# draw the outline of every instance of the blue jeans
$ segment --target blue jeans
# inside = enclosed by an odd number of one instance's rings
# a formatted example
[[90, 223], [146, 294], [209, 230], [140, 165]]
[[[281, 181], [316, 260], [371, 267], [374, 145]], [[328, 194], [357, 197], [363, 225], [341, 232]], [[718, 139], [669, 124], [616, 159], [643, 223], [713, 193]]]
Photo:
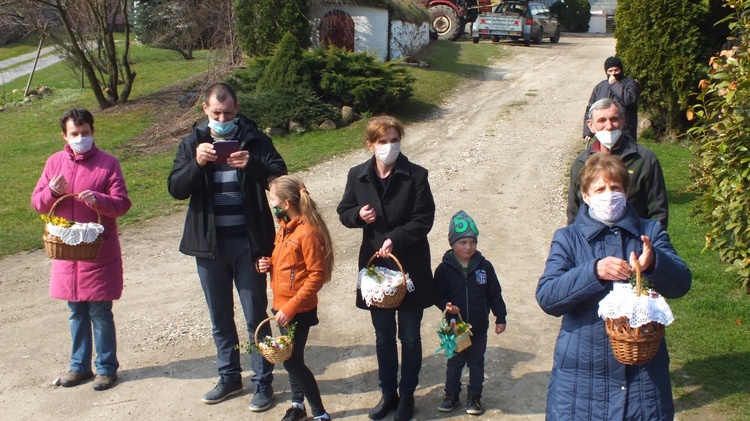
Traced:
[[[80, 373], [88, 373], [92, 371], [92, 345], [96, 348], [97, 356], [95, 362], [97, 375], [111, 375], [116, 373], [119, 367], [116, 352], [116, 336], [115, 325], [112, 311], [113, 301], [90, 301], [88, 302], [67, 302], [71, 312], [69, 320], [72, 339], [72, 346], [70, 370]], [[92, 340], [92, 326], [93, 328], [93, 343]]]
[[[373, 325], [376, 335], [376, 352], [378, 363], [379, 385], [384, 396], [394, 395], [398, 391], [400, 396], [412, 396], [418, 384], [418, 379], [422, 361], [422, 351], [420, 330], [423, 313], [423, 309], [409, 310], [383, 309], [375, 309], [370, 311]], [[400, 384], [398, 380], [398, 353], [396, 337], [400, 340], [402, 348], [401, 376]]]
[[464, 365], [469, 367], [469, 384], [467, 390], [469, 394], [481, 396], [483, 388], [484, 374], [484, 357], [487, 345], [487, 328], [474, 330], [471, 339], [471, 345], [463, 351], [455, 355], [447, 361], [446, 378], [446, 382], [445, 389], [446, 393], [460, 393], [461, 389], [461, 377]]
[[[218, 374], [230, 382], [241, 381], [240, 351], [234, 348], [239, 342], [234, 316], [233, 286], [236, 287], [246, 322], [246, 328], [252, 341], [257, 325], [267, 318], [266, 276], [257, 272], [251, 259], [247, 235], [217, 237], [218, 257], [214, 259], [197, 257], [197, 269], [208, 307], [212, 323], [212, 331], [217, 353]], [[251, 379], [257, 390], [264, 389], [271, 385], [273, 378], [273, 365], [269, 363], [259, 354], [251, 354], [251, 365], [253, 372]], [[271, 334], [270, 324], [266, 323], [261, 330], [259, 337]]]

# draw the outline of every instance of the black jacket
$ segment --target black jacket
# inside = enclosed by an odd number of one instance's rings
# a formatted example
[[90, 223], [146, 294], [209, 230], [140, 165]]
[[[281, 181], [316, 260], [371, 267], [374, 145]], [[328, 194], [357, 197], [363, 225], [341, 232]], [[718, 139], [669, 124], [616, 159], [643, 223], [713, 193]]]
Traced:
[[[190, 198], [180, 249], [183, 254], [199, 257], [217, 258], [217, 250], [213, 203], [213, 177], [214, 163], [208, 163], [201, 169], [196, 160], [196, 150], [199, 143], [214, 141], [205, 122], [196, 126], [190, 134], [181, 140], [167, 184], [170, 195], [179, 200]], [[276, 151], [270, 138], [258, 130], [257, 123], [239, 114], [237, 120], [240, 149], [249, 151], [250, 158], [245, 168], [239, 172], [239, 180], [243, 201], [243, 207], [252, 258], [271, 255], [275, 233], [273, 218], [269, 208], [265, 191], [268, 187], [268, 177], [287, 174], [286, 164], [280, 154]]]
[[[430, 249], [427, 236], [434, 222], [435, 206], [428, 180], [428, 170], [410, 162], [406, 156], [400, 154], [392, 171], [389, 182], [382, 195], [378, 191], [380, 183], [374, 169], [374, 157], [364, 163], [350, 169], [343, 198], [337, 208], [341, 223], [348, 228], [363, 228], [362, 241], [359, 253], [359, 269], [363, 268], [388, 237], [393, 243], [393, 253], [399, 260], [415, 285], [415, 290], [407, 293], [399, 309], [408, 309], [427, 308], [433, 304], [433, 283], [430, 259]], [[359, 210], [368, 203], [376, 212], [377, 218], [372, 224], [366, 224], [359, 216]], [[376, 259], [374, 265], [399, 269], [391, 259]], [[357, 307], [366, 309], [367, 307], [358, 289], [356, 303]], [[374, 306], [369, 309], [378, 309]]]
[[[620, 158], [628, 170], [629, 174], [628, 202], [632, 204], [639, 218], [658, 220], [662, 226], [666, 232], [668, 225], [668, 198], [663, 173], [658, 159], [652, 151], [646, 147], [637, 143], [624, 133], [611, 153]], [[575, 221], [578, 211], [583, 201], [580, 189], [579, 175], [589, 157], [600, 149], [598, 141], [593, 141], [590, 146], [580, 153], [573, 162], [570, 173], [569, 196], [567, 208], [567, 220], [569, 225]]]
[[637, 123], [639, 87], [638, 83], [632, 78], [625, 77], [621, 80], [609, 85], [608, 78], [597, 84], [593, 90], [586, 109], [583, 121], [583, 137], [589, 136], [593, 137], [593, 134], [588, 127], [586, 123], [590, 107], [598, 100], [604, 98], [609, 98], [616, 101], [620, 105], [622, 113], [625, 119], [625, 127], [624, 132], [629, 134], [635, 140], [637, 140], [638, 122]]
[[443, 312], [448, 302], [459, 307], [462, 319], [472, 325], [473, 329], [486, 330], [489, 326], [489, 312], [492, 311], [496, 318], [495, 324], [505, 324], [507, 312], [500, 285], [493, 265], [477, 250], [472, 263], [465, 276], [464, 271], [452, 256], [452, 250], [448, 250], [444, 255], [442, 263], [435, 269], [436, 305]]

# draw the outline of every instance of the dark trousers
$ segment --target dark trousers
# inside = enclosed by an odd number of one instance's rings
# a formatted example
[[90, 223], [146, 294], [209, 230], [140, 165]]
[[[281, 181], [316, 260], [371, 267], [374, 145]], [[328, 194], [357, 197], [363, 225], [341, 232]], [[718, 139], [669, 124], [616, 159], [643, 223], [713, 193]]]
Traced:
[[[376, 335], [376, 352], [378, 363], [379, 385], [384, 396], [393, 395], [398, 391], [401, 396], [412, 396], [418, 384], [418, 379], [422, 361], [422, 355], [421, 336], [420, 332], [423, 309], [413, 310], [377, 309], [370, 311], [373, 325]], [[396, 337], [400, 340], [402, 348], [401, 363], [401, 381], [398, 383], [398, 353]]]
[[[319, 416], [326, 413], [322, 401], [317, 382], [313, 374], [306, 365], [304, 358], [304, 352], [309, 333], [310, 325], [304, 321], [308, 319], [307, 314], [315, 312], [317, 310], [313, 310], [298, 315], [293, 319], [293, 323], [298, 320], [294, 338], [294, 348], [291, 357], [283, 363], [284, 367], [288, 373], [291, 391], [292, 402], [303, 403], [306, 397], [313, 416]], [[282, 328], [282, 333], [286, 335], [286, 329]], [[314, 315], [316, 325], [318, 316]]]
[[481, 396], [484, 378], [484, 356], [487, 345], [487, 328], [472, 331], [471, 344], [467, 349], [455, 355], [447, 361], [446, 378], [446, 382], [445, 389], [446, 393], [460, 393], [461, 389], [461, 377], [464, 365], [469, 367], [469, 378], [468, 393]]
[[[234, 348], [239, 344], [234, 312], [233, 287], [237, 290], [250, 338], [254, 337], [256, 326], [267, 318], [266, 276], [257, 272], [251, 259], [247, 235], [218, 236], [218, 255], [217, 259], [196, 258], [199, 278], [204, 292], [212, 323], [212, 331], [217, 353], [218, 375], [230, 381], [241, 381], [240, 351]], [[250, 358], [253, 372], [251, 379], [257, 390], [270, 386], [273, 379], [273, 365], [269, 363], [259, 354], [252, 354]], [[265, 323], [258, 337], [263, 337], [271, 334], [270, 325]]]

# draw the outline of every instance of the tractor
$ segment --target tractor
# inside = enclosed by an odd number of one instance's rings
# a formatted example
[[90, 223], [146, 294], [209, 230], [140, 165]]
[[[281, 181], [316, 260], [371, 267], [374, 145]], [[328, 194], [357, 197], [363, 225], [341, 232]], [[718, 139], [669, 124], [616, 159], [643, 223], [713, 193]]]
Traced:
[[419, 0], [428, 10], [430, 14], [430, 29], [433, 35], [440, 40], [456, 40], [463, 34], [467, 23], [471, 29], [471, 23], [475, 21], [480, 11], [489, 12], [490, 8], [491, 0]]

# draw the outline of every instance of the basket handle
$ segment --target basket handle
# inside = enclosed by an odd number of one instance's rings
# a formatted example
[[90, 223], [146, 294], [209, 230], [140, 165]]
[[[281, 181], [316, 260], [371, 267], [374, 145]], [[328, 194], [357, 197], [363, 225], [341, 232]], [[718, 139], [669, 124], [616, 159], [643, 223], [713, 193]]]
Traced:
[[[445, 320], [447, 315], [447, 307], [443, 312], [443, 320]], [[460, 322], [463, 322], [463, 320], [461, 316], [460, 311], [458, 314], [458, 318]]]
[[[49, 217], [53, 216], [53, 213], [58, 204], [64, 199], [71, 197], [76, 197], [79, 195], [75, 193], [70, 193], [72, 194], [66, 194], [58, 198], [53, 205], [47, 215]], [[98, 206], [94, 205], [96, 206], [92, 206], [97, 213], [97, 223], [101, 224], [101, 215], [98, 209]]]
[[635, 258], [634, 264], [636, 272], [636, 296], [640, 296], [641, 294], [642, 276], [640, 263], [637, 257]]
[[[258, 335], [262, 325], [272, 320], [275, 320], [275, 316], [273, 317], [269, 317], [264, 320], [260, 323], [258, 325], [256, 328], [254, 335], [254, 342], [256, 346], [259, 346], [258, 337]], [[273, 329], [271, 326], [272, 333], [273, 335]]]
[[[403, 268], [400, 262], [396, 257], [396, 256], [391, 253], [388, 253], [388, 256], [395, 261], [402, 275], [402, 284], [405, 283], [405, 273]], [[368, 261], [365, 267], [369, 267], [377, 256], [376, 252]]]

